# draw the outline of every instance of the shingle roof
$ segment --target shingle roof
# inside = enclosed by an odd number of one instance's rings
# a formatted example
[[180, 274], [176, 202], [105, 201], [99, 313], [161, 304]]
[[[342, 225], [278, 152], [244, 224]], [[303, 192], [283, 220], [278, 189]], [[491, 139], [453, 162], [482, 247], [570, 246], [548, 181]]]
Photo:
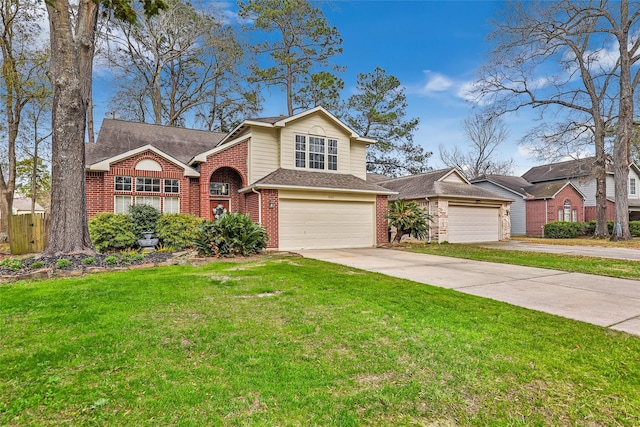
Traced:
[[398, 199], [414, 199], [449, 196], [458, 197], [480, 199], [505, 200], [506, 201], [511, 200], [479, 187], [464, 183], [443, 182], [439, 181], [451, 172], [454, 168], [448, 168], [417, 175], [409, 176], [387, 180], [379, 183], [382, 187], [398, 192], [398, 194], [390, 197], [391, 200]]
[[366, 179], [368, 182], [377, 183], [391, 179], [391, 178], [385, 175], [380, 174], [376, 173], [367, 173], [366, 175]]
[[107, 159], [131, 150], [147, 145], [151, 145], [185, 164], [196, 155], [211, 149], [224, 137], [226, 133], [213, 132], [141, 123], [136, 123], [118, 120], [105, 119], [102, 124], [96, 144], [85, 144], [86, 164], [90, 165]]
[[326, 188], [344, 190], [350, 190], [372, 192], [380, 194], [389, 194], [389, 190], [378, 185], [368, 182], [353, 175], [286, 169], [278, 169], [249, 186], [267, 188], [270, 186], [307, 187], [316, 188]]
[[525, 188], [527, 198], [532, 199], [545, 199], [554, 197], [564, 186], [568, 184], [568, 181], [564, 181], [562, 182], [544, 183], [532, 184]]
[[247, 119], [244, 121], [253, 122], [261, 122], [265, 123], [274, 124], [291, 116], [287, 116], [281, 115], [279, 116], [270, 117], [254, 118]]
[[525, 180], [524, 178], [516, 176], [498, 175], [484, 175], [471, 181], [472, 183], [476, 183], [484, 181], [488, 181], [512, 191], [523, 196], [528, 195], [524, 188], [531, 186], [531, 183]]
[[[595, 157], [583, 158], [585, 159], [574, 160], [532, 167], [521, 177], [532, 183], [556, 180], [562, 180], [589, 176], [593, 174]], [[607, 162], [607, 171], [610, 172], [610, 164]]]

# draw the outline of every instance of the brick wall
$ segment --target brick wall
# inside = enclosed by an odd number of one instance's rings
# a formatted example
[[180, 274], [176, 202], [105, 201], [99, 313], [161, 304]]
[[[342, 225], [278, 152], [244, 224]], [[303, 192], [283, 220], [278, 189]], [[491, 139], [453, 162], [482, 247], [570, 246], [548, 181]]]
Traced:
[[[245, 196], [236, 192], [247, 184], [248, 139], [247, 140], [221, 151], [207, 157], [207, 162], [200, 164], [200, 216], [205, 219], [209, 220], [213, 218], [209, 208], [211, 199], [231, 199], [231, 212], [245, 212], [246, 208]], [[209, 191], [211, 180], [214, 182], [229, 182], [231, 185], [229, 197], [220, 197], [210, 196]], [[219, 181], [224, 179], [233, 179], [233, 181]]]
[[381, 244], [389, 243], [388, 226], [388, 220], [384, 217], [388, 210], [388, 196], [384, 195], [377, 195], [376, 200], [376, 244], [380, 245]]
[[[615, 203], [607, 199], [606, 216], [607, 220], [615, 220]], [[586, 206], [585, 209], [585, 221], [589, 221], [596, 220], [596, 206]]]
[[[114, 212], [114, 195], [139, 196], [148, 196], [161, 197], [161, 210], [162, 208], [162, 197], [180, 197], [180, 212], [193, 213], [193, 207], [191, 203], [191, 179], [184, 176], [184, 170], [151, 151], [146, 151], [139, 154], [112, 164], [108, 172], [87, 172], [86, 176], [87, 184], [86, 192], [87, 202], [87, 210], [89, 219], [99, 212]], [[164, 193], [164, 186], [161, 180], [161, 192], [136, 192], [135, 187], [135, 177], [144, 177], [179, 180], [179, 193]], [[115, 191], [115, 176], [127, 176], [132, 177], [132, 191]], [[135, 165], [143, 159], [150, 159], [156, 161], [161, 167], [162, 171], [135, 170]]]
[[199, 195], [200, 187], [200, 182], [199, 178], [191, 178], [189, 181], [189, 209], [188, 213], [195, 216], [200, 216], [200, 199]]
[[[268, 248], [276, 248], [279, 246], [278, 225], [278, 208], [279, 210], [278, 190], [270, 189], [261, 189], [262, 213], [262, 224], [265, 228], [269, 237]], [[269, 202], [272, 201], [274, 206], [273, 208], [269, 208]]]
[[567, 200], [571, 202], [571, 210], [577, 210], [577, 221], [582, 223], [585, 219], [585, 213], [584, 202], [581, 195], [571, 186], [567, 186], [556, 195], [554, 199], [540, 200], [526, 200], [526, 218], [527, 222], [526, 231], [526, 235], [539, 236], [544, 234], [543, 228], [545, 224], [549, 222], [558, 221], [558, 210], [564, 210], [564, 205]]
[[246, 211], [249, 215], [252, 221], [256, 223], [260, 223], [259, 212], [259, 195], [252, 192], [250, 192], [245, 194], [245, 201]]

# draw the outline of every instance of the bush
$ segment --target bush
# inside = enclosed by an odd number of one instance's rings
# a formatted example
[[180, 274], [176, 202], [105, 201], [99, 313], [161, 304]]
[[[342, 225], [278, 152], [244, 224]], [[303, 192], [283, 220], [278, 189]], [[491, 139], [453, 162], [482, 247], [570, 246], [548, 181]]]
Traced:
[[83, 265], [93, 265], [95, 262], [95, 258], [93, 257], [87, 257], [83, 259], [82, 262]]
[[163, 247], [171, 247], [176, 250], [181, 250], [185, 248], [194, 246], [194, 242], [198, 236], [198, 231], [197, 226], [202, 223], [202, 219], [188, 214], [166, 214], [161, 216], [156, 225], [156, 237], [158, 237]]
[[630, 232], [633, 237], [640, 237], [640, 221], [630, 221], [629, 224]]
[[138, 204], [129, 206], [129, 214], [133, 221], [134, 232], [136, 236], [136, 240], [144, 236], [142, 233], [149, 232], [156, 234], [156, 225], [162, 214], [157, 209], [150, 205], [144, 204]]
[[389, 203], [388, 211], [385, 216], [389, 221], [389, 227], [396, 228], [396, 234], [393, 241], [395, 243], [399, 243], [404, 235], [409, 235], [419, 239], [423, 239], [427, 236], [429, 227], [427, 221], [432, 221], [432, 217], [414, 201], [407, 202], [403, 199], [399, 199]]
[[61, 269], [63, 269], [71, 266], [72, 263], [71, 262], [68, 258], [61, 258], [56, 261], [56, 268]]
[[123, 214], [103, 213], [99, 213], [89, 221], [89, 233], [94, 246], [99, 252], [103, 252], [107, 250], [118, 250], [132, 247], [137, 243], [137, 239], [134, 228], [132, 217]]
[[107, 256], [104, 260], [104, 262], [106, 265], [113, 266], [117, 265], [119, 261], [118, 256], [115, 254], [114, 254]]
[[545, 224], [544, 229], [544, 237], [549, 238], [574, 238], [580, 235], [584, 235], [584, 234], [588, 227], [586, 223], [571, 222], [563, 221], [556, 221]]
[[42, 261], [36, 261], [32, 263], [29, 268], [33, 270], [43, 268], [44, 266], [44, 262]]
[[5, 259], [0, 262], [0, 266], [5, 267], [13, 271], [18, 271], [22, 269], [23, 268], [23, 264], [21, 260], [16, 258], [11, 257]]
[[268, 237], [264, 228], [257, 224], [253, 223], [248, 215], [239, 213], [228, 213], [223, 215], [218, 219], [214, 221], [205, 221], [198, 225], [198, 236], [196, 239], [196, 247], [200, 255], [209, 256], [241, 255], [245, 256], [261, 252], [266, 246]]

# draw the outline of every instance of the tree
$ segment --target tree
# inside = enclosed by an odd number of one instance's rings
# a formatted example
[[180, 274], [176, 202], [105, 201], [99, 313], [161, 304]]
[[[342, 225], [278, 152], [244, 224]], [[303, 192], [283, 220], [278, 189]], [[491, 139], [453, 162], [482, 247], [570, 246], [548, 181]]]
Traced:
[[32, 200], [31, 209], [33, 214], [36, 202], [40, 202], [44, 207], [49, 206], [50, 202], [49, 196], [51, 191], [51, 177], [47, 163], [39, 156], [35, 162], [33, 158], [29, 157], [17, 162], [16, 172], [17, 178], [16, 192]]
[[25, 0], [0, 0], [0, 53], [2, 57], [1, 77], [0, 81], [3, 113], [6, 125], [7, 168], [0, 169], [0, 230], [8, 231], [8, 218], [11, 211], [16, 179], [16, 144], [20, 131], [20, 125], [25, 107], [33, 99], [39, 86], [38, 77], [38, 70], [43, 70], [46, 66], [47, 57], [45, 47], [38, 44], [37, 35], [39, 34], [38, 19], [43, 15], [36, 2]]
[[[52, 112], [52, 186], [51, 219], [48, 244], [43, 254], [51, 255], [58, 253], [93, 252], [88, 232], [85, 193], [85, 169], [84, 142], [86, 127], [87, 106], [90, 97], [96, 28], [100, 3], [117, 19], [135, 22], [137, 15], [129, 0], [102, 0], [98, 3], [91, 0], [80, 0], [76, 6], [65, 0], [50, 0], [45, 2], [49, 19], [51, 51], [50, 74], [53, 95]], [[165, 7], [163, 0], [143, 0], [145, 14], [153, 14]]]
[[152, 17], [143, 17], [134, 23], [119, 21], [117, 31], [110, 30], [104, 35], [112, 45], [118, 48], [113, 52], [108, 52], [108, 59], [116, 71], [120, 88], [113, 98], [111, 106], [123, 117], [172, 126], [181, 126], [197, 112], [201, 115], [207, 128], [211, 129], [237, 121], [237, 112], [241, 110], [249, 114], [259, 109], [259, 100], [256, 87], [243, 87], [237, 82], [246, 80], [241, 74], [244, 57], [244, 52], [231, 27], [222, 25], [212, 13], [196, 10], [193, 5], [177, 0], [170, 0], [167, 9]]
[[320, 106], [335, 114], [339, 114], [341, 107], [340, 92], [344, 87], [344, 81], [331, 73], [324, 71], [320, 71], [309, 76], [307, 81], [297, 92], [293, 94], [294, 112], [298, 110], [307, 110], [315, 107]]
[[369, 146], [367, 153], [367, 171], [379, 173], [394, 177], [406, 174], [413, 174], [422, 173], [428, 170], [427, 161], [432, 154], [413, 142], [413, 132], [418, 128], [419, 118], [406, 119], [406, 96], [400, 82], [396, 77], [386, 74], [385, 70], [378, 67], [371, 73], [362, 73], [358, 75], [356, 93], [349, 98], [347, 104], [347, 112], [344, 119], [348, 125], [362, 136], [374, 139], [378, 142]]
[[463, 126], [469, 142], [469, 151], [464, 152], [456, 146], [449, 152], [442, 144], [439, 148], [441, 160], [449, 167], [456, 167], [469, 179], [488, 174], [494, 174], [503, 175], [511, 173], [513, 165], [513, 160], [506, 161], [497, 159], [499, 146], [507, 139], [508, 131], [504, 123], [500, 117], [487, 117], [481, 114], [475, 114], [464, 119]]
[[[552, 118], [565, 125], [553, 129], [564, 129], [565, 135], [591, 133], [595, 151], [595, 167], [597, 216], [596, 237], [608, 236], [606, 221], [606, 164], [605, 139], [607, 128], [612, 124], [616, 93], [615, 81], [620, 61], [611, 60], [608, 49], [610, 40], [604, 40], [599, 32], [602, 27], [601, 19], [597, 15], [585, 10], [592, 2], [588, 1], [580, 2], [564, 0], [555, 2], [521, 2], [507, 3], [509, 8], [502, 20], [495, 22], [491, 38], [495, 45], [487, 64], [480, 70], [480, 77], [475, 92], [483, 103], [491, 106], [497, 115], [514, 112], [526, 107], [537, 108], [540, 112], [541, 117]], [[601, 2], [599, 7], [606, 7], [606, 2]]]
[[286, 94], [288, 115], [293, 115], [296, 108], [294, 95], [300, 89], [311, 82], [312, 70], [330, 66], [329, 60], [342, 52], [342, 40], [336, 27], [331, 26], [320, 9], [312, 7], [308, 0], [249, 0], [245, 3], [240, 3], [239, 15], [246, 19], [253, 19], [253, 28], [270, 33], [276, 33], [276, 37], [254, 45], [252, 49], [258, 55], [268, 55], [272, 65], [263, 68], [256, 65], [252, 67], [253, 73], [252, 81], [266, 84], [268, 86], [278, 86], [283, 88]]
[[390, 203], [387, 214], [385, 216], [389, 221], [389, 226], [395, 228], [396, 233], [392, 243], [399, 243], [404, 235], [409, 235], [419, 239], [424, 239], [427, 235], [429, 227], [426, 221], [432, 221], [432, 217], [425, 212], [415, 201], [411, 201], [407, 202], [403, 199], [399, 199]]

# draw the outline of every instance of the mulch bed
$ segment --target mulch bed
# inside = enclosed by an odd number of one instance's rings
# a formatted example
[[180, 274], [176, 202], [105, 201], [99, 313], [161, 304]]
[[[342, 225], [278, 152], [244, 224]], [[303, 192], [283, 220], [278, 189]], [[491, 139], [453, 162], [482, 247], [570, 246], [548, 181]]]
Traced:
[[[110, 256], [107, 254], [98, 254], [92, 255], [80, 254], [68, 255], [57, 257], [31, 257], [20, 259], [22, 265], [22, 269], [13, 269], [8, 266], [0, 266], [0, 279], [22, 279], [47, 277], [56, 276], [79, 275], [89, 272], [107, 269], [128, 268], [138, 266], [152, 266], [161, 264], [165, 264], [174, 258], [174, 254], [166, 252], [153, 252], [144, 254], [143, 258], [139, 260], [131, 259], [122, 260], [122, 255], [114, 254], [119, 258], [117, 263], [108, 263], [104, 261]], [[61, 258], [65, 258], [69, 260], [69, 265], [62, 268], [56, 267]], [[94, 258], [92, 263], [82, 262], [88, 257]]]

